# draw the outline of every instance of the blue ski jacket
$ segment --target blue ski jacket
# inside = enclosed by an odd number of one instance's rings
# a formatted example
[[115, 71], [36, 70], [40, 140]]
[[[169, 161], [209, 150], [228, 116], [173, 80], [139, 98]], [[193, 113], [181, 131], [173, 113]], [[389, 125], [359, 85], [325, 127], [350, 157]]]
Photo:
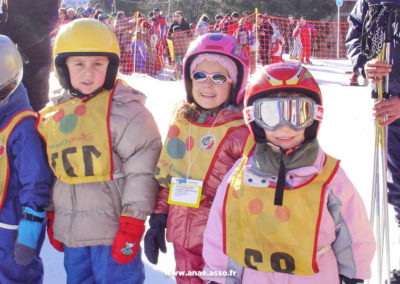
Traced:
[[[18, 124], [10, 135], [7, 145], [7, 152], [9, 159], [9, 180], [7, 190], [2, 208], [0, 210], [0, 283], [41, 283], [43, 274], [43, 268], [42, 263], [39, 257], [39, 249], [32, 263], [27, 266], [23, 266], [16, 264], [13, 256], [14, 244], [17, 231], [17, 226], [22, 216], [22, 206], [28, 206], [35, 210], [44, 209], [48, 206], [50, 199], [50, 187], [53, 179], [53, 175], [48, 165], [43, 146], [40, 137], [36, 131], [35, 126], [35, 117], [27, 117]], [[21, 83], [4, 106], [0, 106], [0, 129], [4, 127], [16, 113], [26, 110], [32, 110], [30, 106], [25, 87]], [[40, 247], [44, 239], [44, 234], [42, 234], [37, 246]]]
[[[400, 5], [399, 1], [383, 0], [358, 0], [349, 16], [348, 20], [350, 25], [349, 28], [345, 43], [348, 50], [348, 56], [351, 60], [353, 65], [353, 70], [359, 70], [364, 76], [364, 67], [368, 59], [361, 54], [361, 46], [360, 37], [362, 33], [362, 28], [365, 17], [370, 6], [374, 5], [378, 5], [383, 2], [394, 3], [400, 10]], [[400, 96], [400, 36], [395, 34], [393, 38], [391, 56], [392, 71], [389, 78], [390, 82], [390, 91], [392, 95]], [[396, 21], [398, 26], [400, 19], [394, 19], [393, 27]]]

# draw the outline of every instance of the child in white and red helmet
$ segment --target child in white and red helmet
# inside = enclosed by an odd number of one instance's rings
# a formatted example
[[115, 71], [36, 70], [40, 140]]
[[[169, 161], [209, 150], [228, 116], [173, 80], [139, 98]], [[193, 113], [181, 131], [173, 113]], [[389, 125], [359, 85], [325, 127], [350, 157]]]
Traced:
[[157, 264], [159, 250], [166, 252], [164, 231], [167, 226], [167, 240], [173, 243], [176, 263], [176, 271], [182, 271], [189, 275], [176, 275], [177, 283], [204, 283], [201, 279], [194, 275], [203, 269], [202, 247], [203, 233], [216, 190], [223, 176], [241, 155], [247, 140], [249, 148], [254, 145], [244, 121], [241, 106], [244, 94], [244, 88], [249, 72], [248, 59], [242, 47], [236, 39], [226, 34], [207, 34], [197, 38], [190, 46], [183, 63], [184, 80], [188, 99], [180, 105], [174, 113], [159, 161], [156, 176], [160, 186], [156, 208], [149, 221], [151, 227], [145, 235], [145, 253], [150, 262]]
[[[312, 284], [361, 283], [371, 275], [370, 266], [375, 250], [375, 241], [362, 199], [340, 166], [338, 160], [326, 154], [318, 144], [317, 133], [323, 114], [321, 93], [318, 85], [307, 68], [291, 63], [277, 63], [266, 66], [254, 74], [246, 89], [244, 115], [251, 133], [257, 143], [254, 151], [245, 153], [224, 178], [217, 191], [204, 234], [203, 256], [206, 262], [203, 278], [221, 283], [281, 283]], [[219, 271], [227, 271], [225, 275], [218, 274]]]
[[120, 60], [120, 52], [117, 40], [111, 28], [94, 19], [78, 19], [62, 27], [55, 40], [53, 54], [55, 73], [64, 90], [61, 96], [52, 98], [52, 105], [48, 106], [40, 111], [37, 125], [37, 129], [46, 142], [48, 161], [57, 179], [52, 186], [52, 199], [47, 213], [48, 221], [48, 236], [51, 244], [59, 251], [64, 251], [64, 264], [67, 274], [67, 283], [144, 283], [144, 266], [141, 259], [140, 241], [145, 230], [144, 222], [153, 210], [158, 189], [154, 174], [161, 147], [161, 138], [153, 117], [144, 105], [145, 96], [117, 78], [118, 68]]

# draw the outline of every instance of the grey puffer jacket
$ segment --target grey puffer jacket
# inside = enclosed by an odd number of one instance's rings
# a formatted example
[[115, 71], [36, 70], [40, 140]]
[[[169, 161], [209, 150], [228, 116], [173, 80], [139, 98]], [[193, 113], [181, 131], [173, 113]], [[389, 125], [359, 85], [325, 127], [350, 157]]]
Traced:
[[[55, 219], [53, 227], [54, 233], [54, 238], [69, 247], [77, 247], [107, 245], [112, 245], [119, 226], [119, 218], [121, 214], [143, 220], [153, 211], [158, 190], [158, 184], [154, 176], [155, 169], [161, 149], [161, 137], [157, 126], [152, 115], [144, 106], [145, 96], [118, 81], [112, 100], [110, 116], [110, 126], [112, 141], [114, 172], [114, 180], [105, 182], [74, 184], [66, 184], [57, 179], [52, 187], [52, 203], [49, 209], [55, 211]], [[71, 98], [67, 92], [52, 101], [56, 104]]]

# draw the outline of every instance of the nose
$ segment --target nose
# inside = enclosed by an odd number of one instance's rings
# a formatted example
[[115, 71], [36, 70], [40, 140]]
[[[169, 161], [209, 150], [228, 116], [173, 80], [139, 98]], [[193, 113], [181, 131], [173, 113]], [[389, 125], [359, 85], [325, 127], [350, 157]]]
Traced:
[[86, 76], [92, 76], [94, 73], [93, 68], [90, 66], [86, 66], [83, 71], [83, 75]]
[[204, 82], [203, 80], [203, 83], [212, 86], [210, 85], [214, 85], [214, 83], [211, 77], [209, 75]]
[[284, 125], [279, 128], [279, 130], [282, 132], [289, 133], [294, 131], [294, 129], [287, 124]]
[[205, 81], [205, 83], [209, 84], [213, 84], [213, 82], [211, 78], [212, 77], [207, 77]]

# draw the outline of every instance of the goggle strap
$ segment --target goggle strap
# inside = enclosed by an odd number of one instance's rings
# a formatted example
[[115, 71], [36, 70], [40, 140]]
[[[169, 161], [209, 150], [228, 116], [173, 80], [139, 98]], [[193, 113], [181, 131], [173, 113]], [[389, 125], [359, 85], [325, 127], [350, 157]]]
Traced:
[[323, 117], [323, 106], [316, 104], [313, 105], [314, 109], [313, 114], [313, 119], [320, 121], [322, 121]]
[[243, 109], [243, 114], [246, 125], [250, 124], [251, 122], [255, 121], [255, 119], [254, 106], [249, 106]]
[[284, 189], [286, 184], [286, 175], [287, 171], [283, 161], [283, 156], [284, 154], [282, 153], [280, 161], [280, 165], [278, 175], [278, 180], [276, 186], [274, 200], [274, 205], [278, 206], [282, 206], [283, 202]]

